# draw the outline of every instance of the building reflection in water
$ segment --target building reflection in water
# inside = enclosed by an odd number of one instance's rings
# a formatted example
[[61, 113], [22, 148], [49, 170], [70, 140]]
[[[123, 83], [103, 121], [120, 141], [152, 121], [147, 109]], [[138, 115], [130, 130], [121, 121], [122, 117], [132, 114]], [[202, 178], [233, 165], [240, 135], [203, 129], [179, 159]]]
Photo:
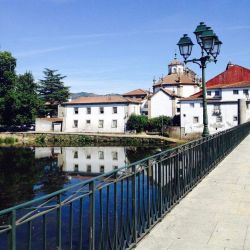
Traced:
[[69, 147], [57, 148], [59, 147], [41, 148], [39, 147], [35, 148], [35, 157], [36, 159], [48, 157], [56, 157], [58, 162], [58, 166], [63, 171], [67, 173], [77, 173], [90, 176], [98, 175], [104, 173], [108, 172], [123, 166], [127, 164], [128, 160], [126, 154], [126, 147], [95, 147]]

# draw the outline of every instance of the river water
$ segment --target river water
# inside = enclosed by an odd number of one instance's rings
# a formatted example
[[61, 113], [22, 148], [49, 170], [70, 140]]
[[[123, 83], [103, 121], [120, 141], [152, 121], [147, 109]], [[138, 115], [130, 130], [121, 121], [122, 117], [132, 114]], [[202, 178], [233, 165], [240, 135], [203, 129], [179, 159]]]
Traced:
[[67, 186], [110, 171], [141, 159], [158, 152], [164, 148], [156, 147], [138, 147], [110, 146], [102, 147], [93, 146], [89, 147], [47, 147], [25, 148], [0, 148], [0, 210], [4, 209], [52, 192], [63, 188]]
[[[61, 189], [70, 185], [78, 183], [144, 158], [166, 149], [153, 146], [152, 147], [112, 146], [101, 147], [97, 146], [91, 146], [87, 147], [47, 147], [25, 148], [0, 148], [0, 210], [14, 206]], [[72, 203], [73, 215], [72, 219], [73, 227], [72, 243], [70, 243], [69, 236], [69, 207], [65, 206], [62, 210], [62, 233], [64, 236], [62, 239], [62, 249], [88, 249], [88, 215], [89, 200], [85, 199], [81, 210], [79, 201]], [[100, 210], [101, 203], [96, 192], [96, 240], [95, 242], [97, 249], [101, 249], [99, 243], [108, 244], [102, 249], [109, 249], [114, 240], [113, 237], [115, 229], [114, 224], [114, 214], [115, 200], [113, 186], [112, 184], [109, 189], [104, 188], [102, 194], [102, 204], [106, 204], [106, 209]], [[17, 227], [17, 235], [16, 235], [18, 250], [33, 249], [44, 249], [42, 243], [42, 216], [32, 221], [32, 226], [28, 223]], [[121, 235], [120, 244], [127, 241], [131, 225], [132, 197], [128, 196], [126, 202], [123, 196], [117, 196], [117, 210], [122, 210], [122, 206], [127, 207], [126, 212], [126, 220], [122, 223], [122, 218], [125, 217], [125, 212], [121, 212], [117, 215], [122, 227], [119, 226]], [[47, 249], [56, 249], [56, 243], [57, 239], [55, 235], [57, 222], [57, 217], [56, 212], [48, 214], [48, 223], [46, 231], [47, 237]], [[8, 234], [1, 232], [1, 225], [6, 225], [8, 220], [5, 216], [0, 217], [0, 250], [7, 250], [8, 240]], [[131, 195], [131, 192], [127, 188], [131, 187], [131, 181], [117, 184], [117, 192], [122, 194], [122, 189], [124, 194]], [[144, 196], [143, 184], [138, 191], [138, 195], [143, 194], [140, 200], [137, 199], [137, 203], [143, 202]], [[19, 211], [18, 215], [27, 213], [30, 208]], [[144, 184], [150, 176], [141, 176]], [[151, 195], [155, 187], [152, 179], [152, 185], [150, 185]], [[28, 247], [28, 237], [30, 234], [32, 244]], [[100, 218], [99, 211], [103, 211], [103, 215]], [[82, 242], [79, 235], [82, 235], [84, 240]], [[82, 227], [79, 219], [81, 217]]]

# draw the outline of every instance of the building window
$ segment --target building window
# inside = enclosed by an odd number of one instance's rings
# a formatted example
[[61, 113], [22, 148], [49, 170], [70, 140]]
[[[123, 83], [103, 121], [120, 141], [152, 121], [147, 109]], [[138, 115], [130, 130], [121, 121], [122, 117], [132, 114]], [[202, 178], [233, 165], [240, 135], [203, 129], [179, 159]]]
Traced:
[[247, 109], [250, 109], [250, 103], [247, 103]]
[[104, 173], [104, 169], [105, 171], [104, 165], [101, 165], [100, 168], [100, 173]]
[[220, 112], [220, 104], [215, 104], [214, 107], [214, 112]]
[[117, 120], [112, 120], [112, 124], [111, 127], [113, 128], [117, 128]]
[[117, 114], [117, 107], [113, 107], [113, 114]]
[[194, 103], [190, 103], [190, 107], [194, 108], [192, 107], [194, 107]]
[[238, 117], [236, 116], [234, 116], [233, 119], [233, 121], [238, 121]]
[[79, 112], [79, 108], [78, 107], [74, 107], [74, 114], [78, 114]]
[[86, 112], [87, 110], [87, 114], [91, 114], [91, 108], [89, 107], [88, 106]]
[[98, 152], [99, 158], [100, 159], [104, 159], [104, 151], [100, 151]]
[[99, 119], [98, 128], [103, 128], [104, 124], [104, 120], [100, 120]]
[[114, 170], [118, 169], [118, 166], [113, 166], [113, 170]]
[[79, 166], [80, 165], [76, 164], [74, 166], [74, 172], [78, 172], [79, 170]]
[[249, 93], [248, 89], [243, 89], [243, 94], [248, 95], [249, 95]]
[[217, 124], [218, 123], [222, 122], [222, 116], [217, 116], [216, 119]]
[[194, 116], [193, 119], [193, 123], [196, 124], [194, 123], [199, 123], [199, 117], [198, 116]]
[[78, 158], [78, 151], [75, 151], [74, 154], [74, 158]]
[[211, 96], [211, 91], [207, 91], [207, 95], [210, 96]]
[[215, 96], [219, 96], [220, 95], [220, 91], [216, 90], [215, 92]]
[[91, 165], [87, 165], [87, 172], [90, 173], [91, 171]]
[[180, 112], [180, 108], [177, 108], [177, 112]]
[[86, 159], [91, 159], [91, 154], [87, 154], [86, 157]]
[[118, 160], [118, 152], [114, 151], [113, 153], [112, 151], [112, 159], [114, 160]]
[[240, 94], [239, 93], [239, 90], [233, 90], [233, 94], [236, 95]]
[[74, 120], [73, 122], [73, 126], [74, 128], [78, 128], [78, 120]]
[[91, 124], [91, 120], [86, 120], [86, 124]]
[[200, 107], [203, 108], [203, 103], [200, 103]]
[[100, 114], [104, 114], [104, 107], [100, 107], [99, 110]]

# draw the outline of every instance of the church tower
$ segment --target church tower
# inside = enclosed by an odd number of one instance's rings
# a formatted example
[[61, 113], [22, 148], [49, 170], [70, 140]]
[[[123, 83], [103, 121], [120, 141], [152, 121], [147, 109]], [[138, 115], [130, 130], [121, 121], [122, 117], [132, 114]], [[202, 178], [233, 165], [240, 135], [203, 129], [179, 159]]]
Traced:
[[175, 52], [175, 56], [174, 58], [170, 63], [168, 66], [168, 75], [175, 74], [183, 74], [184, 70], [184, 65], [182, 61], [181, 63], [178, 59], [177, 61], [177, 56]]

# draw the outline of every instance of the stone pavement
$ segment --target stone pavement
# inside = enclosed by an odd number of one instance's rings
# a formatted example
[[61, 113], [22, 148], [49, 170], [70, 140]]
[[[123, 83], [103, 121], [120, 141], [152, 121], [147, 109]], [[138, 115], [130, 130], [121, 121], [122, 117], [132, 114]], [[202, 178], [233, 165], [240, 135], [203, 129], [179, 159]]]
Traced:
[[228, 156], [196, 187], [157, 225], [152, 230], [144, 239], [138, 243], [136, 250], [250, 250], [250, 135]]

